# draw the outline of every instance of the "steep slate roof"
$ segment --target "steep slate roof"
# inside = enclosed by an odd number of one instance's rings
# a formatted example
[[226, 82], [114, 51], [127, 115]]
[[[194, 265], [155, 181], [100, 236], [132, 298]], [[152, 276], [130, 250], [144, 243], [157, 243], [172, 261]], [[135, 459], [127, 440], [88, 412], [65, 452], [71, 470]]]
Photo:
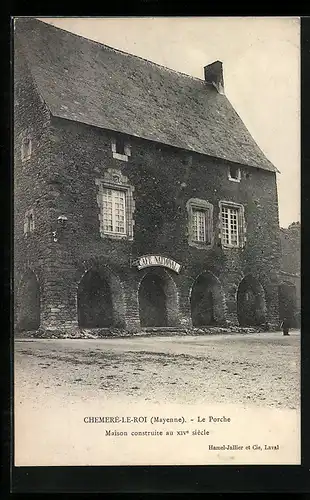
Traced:
[[15, 22], [15, 36], [20, 40], [31, 71], [40, 93], [53, 116], [76, 121], [102, 128], [120, 132], [234, 162], [272, 171], [277, 170], [261, 151], [226, 97], [219, 94], [215, 88], [204, 81], [169, 69], [154, 63], [73, 34], [32, 18], [18, 18]]

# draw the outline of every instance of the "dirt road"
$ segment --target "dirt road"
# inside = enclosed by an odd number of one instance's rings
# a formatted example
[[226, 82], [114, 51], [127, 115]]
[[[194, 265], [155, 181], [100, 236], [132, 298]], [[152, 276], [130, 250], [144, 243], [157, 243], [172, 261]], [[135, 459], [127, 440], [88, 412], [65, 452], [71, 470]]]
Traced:
[[34, 407], [51, 405], [55, 399], [60, 407], [81, 400], [98, 400], [112, 398], [131, 402], [147, 401], [154, 403], [174, 403], [205, 404], [231, 403], [249, 407], [254, 406], [298, 409], [299, 405], [299, 378], [300, 332], [292, 332], [291, 337], [283, 337], [280, 332], [249, 335], [230, 335], [187, 337], [141, 337], [92, 340], [59, 339], [47, 340], [21, 340], [15, 342], [15, 386], [16, 404], [31, 403]]

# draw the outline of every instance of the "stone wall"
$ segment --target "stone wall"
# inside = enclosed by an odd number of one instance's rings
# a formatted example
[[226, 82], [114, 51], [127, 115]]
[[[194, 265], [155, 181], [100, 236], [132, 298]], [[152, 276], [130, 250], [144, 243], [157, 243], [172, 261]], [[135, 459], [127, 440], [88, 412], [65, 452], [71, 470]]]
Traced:
[[282, 255], [281, 268], [282, 271], [292, 274], [300, 274], [300, 254], [301, 250], [300, 246], [301, 234], [301, 227], [300, 223], [293, 223], [287, 228], [281, 228], [280, 233]]
[[[39, 284], [41, 307], [41, 321], [44, 316], [46, 308], [45, 292], [44, 285], [49, 266], [49, 258], [50, 222], [49, 207], [52, 200], [52, 196], [47, 183], [52, 166], [50, 160], [50, 139], [49, 134], [50, 114], [45, 105], [38, 95], [25, 58], [17, 40], [16, 39], [14, 58], [14, 303], [14, 319], [15, 325], [19, 321], [18, 312], [21, 320], [26, 315], [19, 292], [23, 286], [23, 277], [32, 269]], [[26, 136], [30, 137], [32, 146], [30, 158], [23, 162], [21, 151], [23, 140]], [[24, 235], [25, 213], [33, 209], [34, 223], [34, 231]]]
[[[282, 318], [287, 315], [289, 310], [292, 317], [292, 324], [296, 327], [300, 327], [301, 321], [300, 312], [301, 314], [301, 280], [300, 276], [301, 272], [301, 259], [300, 255], [301, 251], [300, 245], [301, 239], [301, 227], [300, 222], [289, 224], [288, 228], [281, 228], [280, 232], [281, 246], [281, 270], [279, 274], [279, 283], [281, 286], [279, 289], [279, 301], [280, 315]], [[283, 293], [286, 287], [287, 293]]]

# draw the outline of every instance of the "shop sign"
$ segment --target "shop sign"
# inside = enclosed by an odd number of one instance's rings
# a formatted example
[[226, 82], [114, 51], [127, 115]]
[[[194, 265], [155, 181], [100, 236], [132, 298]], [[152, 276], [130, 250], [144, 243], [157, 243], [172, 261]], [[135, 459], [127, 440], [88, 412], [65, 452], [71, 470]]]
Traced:
[[169, 258], [158, 255], [145, 255], [147, 256], [142, 256], [135, 260], [132, 264], [137, 266], [138, 270], [144, 269], [144, 268], [156, 266], [165, 267], [170, 269], [177, 273], [179, 273], [181, 268], [181, 265]]

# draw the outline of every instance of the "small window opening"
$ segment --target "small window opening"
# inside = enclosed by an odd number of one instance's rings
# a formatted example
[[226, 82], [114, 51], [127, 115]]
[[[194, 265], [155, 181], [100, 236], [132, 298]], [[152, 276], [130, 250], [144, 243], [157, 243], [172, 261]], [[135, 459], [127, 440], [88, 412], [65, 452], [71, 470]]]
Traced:
[[125, 153], [125, 144], [123, 139], [121, 138], [117, 138], [115, 141], [115, 147], [116, 151], [115, 152], [119, 154], [124, 155]]
[[230, 166], [229, 169], [229, 179], [232, 180], [236, 181], [240, 181], [241, 176], [240, 172], [240, 168], [239, 168], [235, 166]]
[[125, 139], [120, 136], [114, 138], [111, 143], [113, 156], [116, 159], [124, 161], [128, 161], [128, 157], [131, 156], [130, 146], [126, 139], [126, 142]]
[[34, 218], [32, 213], [30, 213], [29, 216], [29, 230], [31, 233], [34, 229]]
[[27, 137], [23, 138], [21, 150], [21, 155], [22, 161], [24, 161], [28, 160], [31, 156], [32, 145], [30, 137]]
[[32, 210], [27, 212], [26, 211], [24, 222], [24, 234], [28, 235], [28, 234], [33, 232], [35, 228], [34, 215]]

